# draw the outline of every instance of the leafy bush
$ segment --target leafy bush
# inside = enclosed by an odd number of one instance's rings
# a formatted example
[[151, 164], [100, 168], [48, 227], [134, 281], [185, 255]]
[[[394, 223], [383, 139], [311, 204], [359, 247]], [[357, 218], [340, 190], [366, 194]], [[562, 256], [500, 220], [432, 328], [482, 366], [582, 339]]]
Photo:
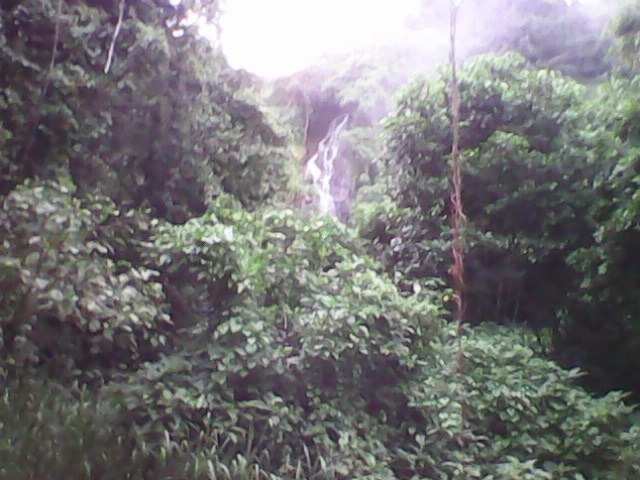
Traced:
[[638, 80], [617, 79], [599, 87], [589, 109], [599, 127], [591, 133], [594, 157], [601, 163], [601, 170], [596, 183], [597, 198], [586, 210], [594, 222], [591, 241], [572, 252], [566, 259], [579, 276], [580, 284], [572, 294], [572, 301], [562, 315], [562, 331], [557, 343], [559, 352], [569, 356], [578, 357], [591, 375], [587, 380], [592, 388], [600, 392], [607, 391], [612, 385], [633, 392], [637, 399], [640, 385], [635, 373], [640, 366], [637, 355], [640, 312], [640, 302], [634, 287], [640, 280], [638, 259], [640, 204], [640, 150], [634, 130], [638, 113], [636, 100], [640, 98], [640, 84]]
[[[111, 398], [100, 398], [86, 390], [70, 389], [40, 378], [36, 374], [36, 378], [3, 384], [0, 399], [0, 424], [3, 430], [3, 436], [0, 442], [0, 474], [4, 478], [23, 480], [35, 478], [46, 480], [68, 479], [72, 480], [115, 479], [169, 480], [179, 478], [203, 480], [217, 479], [234, 480], [242, 479], [253, 480], [276, 479], [255, 463], [249, 462], [240, 454], [224, 463], [211, 452], [194, 448], [194, 442], [177, 444], [164, 437], [153, 443], [145, 443], [144, 435], [135, 428], [135, 420], [128, 416], [129, 412]], [[304, 478], [300, 473], [296, 473], [295, 480]], [[308, 466], [314, 466], [310, 459]]]
[[135, 431], [129, 428], [117, 429], [109, 421], [117, 417], [117, 406], [98, 401], [93, 394], [82, 390], [71, 391], [52, 382], [39, 379], [36, 374], [36, 378], [14, 382], [3, 382], [0, 400], [0, 423], [3, 433], [0, 443], [0, 475], [4, 478], [23, 480], [35, 478], [46, 480], [65, 478], [74, 480], [98, 478], [138, 479], [150, 479], [175, 478], [168, 474], [181, 460], [184, 465], [189, 458], [178, 459], [176, 454], [163, 462], [146, 453], [131, 448], [135, 445]]
[[[107, 458], [122, 458], [121, 478], [180, 475], [207, 478], [351, 478], [446, 478], [466, 472], [468, 478], [515, 478], [519, 475], [603, 478], [614, 468], [636, 468], [618, 461], [634, 437], [621, 437], [629, 410], [614, 394], [597, 401], [570, 383], [575, 374], [537, 357], [514, 331], [475, 329], [465, 343], [467, 368], [463, 375], [455, 371], [450, 328], [441, 322], [441, 296], [418, 286], [403, 294], [367, 255], [355, 234], [331, 219], [305, 219], [287, 210], [247, 213], [228, 198], [221, 197], [210, 213], [181, 225], [156, 224], [156, 234], [137, 245], [147, 266], [157, 263], [158, 273], [149, 275], [150, 284], [131, 273], [138, 270], [121, 263], [122, 275], [131, 275], [140, 295], [132, 309], [141, 324], [115, 323], [114, 332], [138, 331], [140, 339], [163, 336], [161, 325], [144, 321], [142, 306], [156, 295], [161, 299], [171, 283], [153, 283], [153, 277], [194, 286], [185, 293], [192, 308], [190, 322], [183, 322], [172, 309], [173, 323], [179, 326], [164, 349], [151, 350], [158, 359], [140, 357], [133, 345], [121, 353], [131, 363], [116, 373], [99, 364], [106, 385], [72, 398], [73, 388], [43, 387], [26, 379], [32, 370], [22, 370], [24, 390], [14, 384], [4, 392], [9, 418], [2, 421], [9, 433], [5, 451], [49, 425], [50, 436], [25, 458], [16, 472], [62, 472], [72, 454], [84, 459], [75, 475], [84, 479], [107, 468]], [[79, 306], [116, 285], [107, 282], [98, 293], [72, 282], [86, 264], [96, 278], [117, 278], [109, 247], [117, 237], [114, 211], [84, 208], [59, 185], [45, 184], [17, 188], [5, 201], [5, 282], [14, 278], [12, 294], [18, 296], [31, 285], [39, 304], [23, 327], [25, 339], [49, 315], [57, 315], [83, 338], [112, 353], [104, 325], [115, 320], [99, 312], [111, 311], [104, 304], [94, 317]], [[22, 259], [39, 246], [47, 273], [67, 295], [78, 295], [77, 308], [64, 316], [64, 300], [51, 302], [49, 289], [36, 289], [39, 269]], [[50, 353], [49, 360], [71, 362], [84, 368], [80, 352], [62, 348], [71, 341], [57, 332], [49, 338], [66, 343]], [[36, 430], [10, 416], [25, 401], [36, 415]], [[224, 301], [210, 313], [197, 308], [216, 302], [212, 296], [222, 283], [226, 286]], [[468, 430], [460, 431], [459, 395], [464, 395], [469, 411]], [[38, 343], [7, 352], [11, 369], [20, 351], [43, 355]], [[96, 230], [97, 219], [111, 219], [100, 243], [87, 233]], [[95, 319], [104, 319], [98, 332], [88, 328]], [[9, 296], [5, 306], [21, 304]], [[55, 274], [76, 267], [67, 277]], [[9, 472], [10, 460], [0, 466]], [[42, 367], [41, 362], [23, 364]]]
[[141, 267], [118, 267], [110, 257], [109, 245], [102, 243], [95, 233], [100, 230], [101, 219], [111, 215], [116, 207], [108, 203], [99, 211], [87, 210], [63, 184], [45, 183], [29, 183], [17, 188], [5, 199], [0, 216], [0, 250], [2, 297], [1, 335], [2, 355], [15, 370], [30, 365], [42, 365], [55, 376], [104, 374], [111, 370], [134, 368], [142, 361], [154, 358], [168, 342], [166, 334], [171, 325], [161, 285], [154, 281], [158, 273]]
[[[474, 322], [491, 321], [502, 323], [523, 322], [539, 331], [551, 332], [550, 353], [565, 366], [581, 366], [593, 375], [584, 381], [601, 392], [619, 388], [637, 391], [635, 354], [637, 335], [621, 333], [636, 331], [638, 299], [628, 290], [636, 277], [637, 198], [636, 149], [633, 123], [638, 86], [636, 80], [614, 78], [610, 82], [589, 90], [555, 72], [533, 69], [518, 55], [509, 54], [498, 57], [479, 57], [468, 63], [461, 73], [462, 117], [463, 194], [468, 224], [465, 233], [467, 250], [465, 264], [468, 315]], [[390, 187], [385, 205], [394, 205], [395, 213], [369, 217], [359, 228], [363, 236], [376, 242], [373, 251], [391, 274], [406, 284], [425, 277], [447, 279], [450, 253], [448, 161], [451, 142], [446, 91], [446, 73], [432, 80], [416, 82], [405, 89], [396, 114], [387, 120], [388, 165], [384, 174]], [[603, 353], [614, 351], [622, 354], [609, 364], [602, 366]]]
[[[357, 239], [331, 219], [305, 220], [289, 211], [249, 214], [220, 199], [216, 208], [204, 216], [180, 226], [161, 227], [147, 253], [149, 260], [158, 259], [166, 274], [195, 286], [188, 292], [190, 305], [208, 304], [212, 289], [225, 277], [228, 297], [223, 310], [213, 314], [214, 322], [200, 314], [200, 322], [184, 332], [186, 352], [177, 352], [105, 388], [114, 396], [122, 399], [150, 444], [168, 434], [174, 443], [193, 442], [208, 450], [217, 441], [221, 463], [228, 465], [238, 454], [273, 471], [287, 472], [293, 466], [335, 461], [332, 468], [347, 472], [360, 467], [345, 453], [336, 456], [330, 435], [337, 435], [342, 423], [352, 421], [341, 413], [347, 399], [375, 410], [392, 408], [362, 397], [377, 388], [370, 375], [383, 369], [389, 379], [394, 369], [409, 370], [414, 361], [410, 345], [419, 345], [439, 310], [429, 294], [404, 298], [388, 280], [378, 274], [379, 266], [358, 253]], [[335, 408], [326, 407], [333, 400]]]
[[[435, 353], [415, 378], [409, 391], [410, 405], [424, 413], [425, 424], [419, 426], [414, 424], [408, 430], [413, 436], [414, 453], [404, 456], [409, 466], [421, 476], [449, 479], [465, 470], [468, 478], [539, 478], [568, 479], [579, 478], [600, 479], [611, 478], [611, 473], [620, 460], [620, 453], [626, 446], [630, 447], [629, 438], [621, 438], [620, 432], [630, 427], [629, 413], [633, 410], [622, 402], [623, 395], [617, 392], [596, 399], [573, 383], [582, 374], [577, 370], [565, 370], [536, 354], [534, 337], [525, 331], [492, 326], [474, 328], [464, 342], [466, 367], [462, 375], [454, 369], [457, 352], [453, 341], [433, 345]], [[467, 430], [461, 435], [459, 428], [461, 411], [456, 399], [461, 397], [465, 399], [468, 416]], [[463, 447], [454, 447], [462, 436]]]

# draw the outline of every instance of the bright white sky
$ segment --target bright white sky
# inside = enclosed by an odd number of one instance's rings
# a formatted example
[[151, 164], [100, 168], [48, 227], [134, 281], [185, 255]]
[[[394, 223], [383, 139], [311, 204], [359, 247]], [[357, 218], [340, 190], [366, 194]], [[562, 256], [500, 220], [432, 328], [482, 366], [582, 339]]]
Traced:
[[[421, 0], [226, 0], [224, 4], [226, 12], [222, 19], [222, 46], [232, 67], [242, 68], [264, 77], [274, 77], [290, 74], [313, 64], [321, 55], [348, 51], [403, 36], [405, 18], [418, 12]], [[604, 7], [608, 0], [567, 0], [567, 4], [577, 1]]]
[[222, 20], [222, 45], [233, 68], [243, 68], [262, 76], [271, 77], [293, 73], [312, 64], [323, 54], [348, 51], [402, 34], [404, 18], [417, 12], [420, 0], [225, 0], [226, 13]]

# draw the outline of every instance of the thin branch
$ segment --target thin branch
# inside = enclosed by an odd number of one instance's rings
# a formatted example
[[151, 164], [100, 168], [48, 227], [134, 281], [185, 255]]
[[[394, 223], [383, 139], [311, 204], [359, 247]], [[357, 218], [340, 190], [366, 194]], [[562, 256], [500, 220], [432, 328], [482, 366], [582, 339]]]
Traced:
[[52, 48], [50, 60], [42, 92], [42, 96], [45, 96], [51, 81], [53, 71], [55, 67], [56, 58], [58, 50], [58, 46], [60, 34], [60, 21], [62, 9], [62, 0], [58, 0], [56, 12], [56, 19], [54, 35], [54, 39]]
[[114, 51], [118, 36], [122, 25], [125, 7], [125, 0], [120, 0], [119, 7], [119, 15], [110, 46], [109, 48], [107, 60], [104, 69], [104, 73], [108, 74], [112, 63]]

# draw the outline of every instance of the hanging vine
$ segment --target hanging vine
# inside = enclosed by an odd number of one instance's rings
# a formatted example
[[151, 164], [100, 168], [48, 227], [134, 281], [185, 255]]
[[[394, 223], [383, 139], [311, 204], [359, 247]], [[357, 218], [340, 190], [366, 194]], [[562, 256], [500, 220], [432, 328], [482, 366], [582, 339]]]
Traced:
[[[449, 58], [451, 70], [451, 76], [449, 88], [449, 103], [451, 111], [452, 144], [451, 157], [451, 195], [450, 199], [451, 215], [451, 222], [453, 237], [452, 250], [454, 262], [451, 270], [454, 284], [456, 309], [457, 367], [459, 374], [464, 371], [464, 352], [462, 343], [465, 308], [464, 252], [465, 248], [463, 233], [466, 222], [463, 205], [462, 192], [461, 160], [459, 147], [460, 139], [460, 93], [456, 65], [456, 52], [455, 47], [457, 20], [459, 5], [455, 0], [450, 0], [450, 45]], [[465, 432], [467, 420], [467, 407], [464, 392], [459, 392], [459, 399], [461, 407], [461, 432]]]

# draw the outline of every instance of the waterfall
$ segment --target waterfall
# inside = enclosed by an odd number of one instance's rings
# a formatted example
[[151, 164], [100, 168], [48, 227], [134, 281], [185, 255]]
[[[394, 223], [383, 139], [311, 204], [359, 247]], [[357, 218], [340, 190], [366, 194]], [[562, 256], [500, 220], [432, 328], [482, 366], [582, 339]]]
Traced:
[[349, 119], [349, 114], [343, 114], [332, 121], [325, 136], [319, 143], [317, 153], [310, 158], [307, 164], [305, 172], [305, 180], [311, 180], [316, 190], [318, 209], [321, 213], [336, 216], [336, 211], [335, 199], [332, 193], [332, 178], [334, 174], [335, 161], [338, 157], [340, 149], [339, 139], [347, 124]]

